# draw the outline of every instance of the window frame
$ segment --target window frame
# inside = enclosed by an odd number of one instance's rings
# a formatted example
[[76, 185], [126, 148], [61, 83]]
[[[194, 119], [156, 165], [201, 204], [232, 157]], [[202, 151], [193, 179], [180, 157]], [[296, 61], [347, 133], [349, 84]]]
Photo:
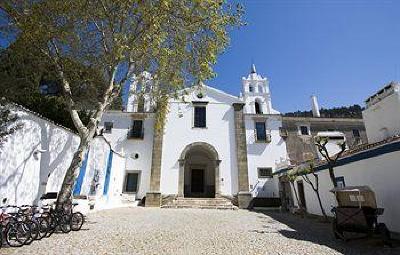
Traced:
[[352, 129], [352, 134], [354, 138], [360, 138], [361, 136], [360, 130], [358, 129]]
[[[124, 175], [124, 179], [123, 183], [122, 192], [124, 194], [137, 194], [139, 191], [140, 187], [141, 175], [141, 171], [139, 170], [126, 170]], [[131, 192], [126, 191], [127, 179], [129, 174], [137, 174], [137, 178], [136, 191]]]
[[[103, 127], [103, 133], [106, 133], [111, 134], [112, 132], [113, 126], [113, 122], [111, 121], [105, 121]], [[111, 127], [107, 125], [111, 124]], [[110, 127], [110, 129], [106, 128], [109, 127]]]
[[[201, 129], [207, 129], [207, 104], [205, 103], [196, 103], [194, 104], [193, 105], [193, 115], [192, 124], [192, 128]], [[204, 109], [204, 126], [196, 126], [197, 122], [196, 121], [196, 109], [201, 109], [199, 108]]]
[[[256, 142], [265, 143], [267, 143], [268, 139], [267, 138], [268, 134], [267, 133], [267, 126], [265, 121], [255, 120], [254, 125], [255, 134]], [[264, 126], [264, 135], [265, 139], [259, 139], [257, 125], [257, 123], [262, 123]]]
[[[258, 167], [257, 170], [257, 175], [258, 179], [266, 179], [273, 178], [273, 168], [271, 167]], [[264, 175], [259, 174], [261, 173], [261, 170], [263, 170], [266, 169], [270, 171], [270, 174]]]
[[[144, 139], [144, 120], [142, 119], [133, 119], [131, 123], [132, 123], [132, 124], [129, 129], [128, 132], [128, 138], [131, 139]], [[139, 120], [142, 124], [141, 123], [141, 128], [140, 135], [136, 136], [133, 135], [134, 127], [135, 122], [138, 122]]]
[[[303, 124], [299, 124], [298, 127], [298, 134], [301, 136], [310, 136], [311, 134], [311, 130], [309, 125]], [[307, 134], [303, 134], [302, 129], [302, 127], [305, 127], [307, 130]]]

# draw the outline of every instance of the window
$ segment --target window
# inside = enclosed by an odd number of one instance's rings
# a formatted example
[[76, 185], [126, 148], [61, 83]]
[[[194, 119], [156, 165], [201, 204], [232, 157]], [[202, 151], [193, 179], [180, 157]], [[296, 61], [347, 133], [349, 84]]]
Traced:
[[249, 92], [253, 92], [254, 91], [254, 87], [253, 86], [249, 86]]
[[345, 183], [344, 177], [342, 176], [338, 177], [335, 178], [337, 185], [338, 188], [342, 188], [346, 186]]
[[255, 123], [256, 131], [256, 140], [259, 141], [265, 141], [267, 140], [266, 127], [265, 122], [257, 122]]
[[300, 134], [303, 135], [309, 135], [310, 133], [309, 132], [309, 128], [306, 126], [300, 126]]
[[143, 96], [139, 96], [138, 101], [137, 112], [144, 112], [145, 108], [144, 110], [145, 100]]
[[357, 129], [353, 129], [352, 131], [354, 138], [360, 138], [360, 131]]
[[255, 102], [255, 113], [258, 114], [262, 114], [262, 112], [260, 104], [257, 102]]
[[113, 126], [113, 122], [104, 122], [104, 127], [103, 132], [106, 133], [111, 133], [112, 131]]
[[194, 127], [199, 128], [205, 128], [206, 126], [206, 107], [204, 106], [195, 106], [194, 109]]
[[125, 180], [124, 185], [123, 192], [128, 193], [135, 193], [138, 191], [139, 177], [139, 173], [131, 172], [127, 172], [125, 176]]
[[280, 136], [284, 138], [287, 138], [288, 136], [288, 130], [281, 127], [279, 129]]
[[143, 126], [143, 120], [133, 120], [133, 124], [131, 130], [129, 131], [128, 136], [131, 138], [142, 138], [144, 137]]
[[272, 169], [271, 167], [267, 167], [265, 168], [258, 168], [258, 178], [271, 178], [272, 176]]

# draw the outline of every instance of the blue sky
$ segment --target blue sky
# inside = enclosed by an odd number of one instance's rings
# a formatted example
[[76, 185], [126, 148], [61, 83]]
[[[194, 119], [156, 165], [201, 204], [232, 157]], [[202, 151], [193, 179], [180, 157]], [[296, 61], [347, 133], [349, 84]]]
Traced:
[[320, 107], [330, 107], [355, 104], [363, 104], [364, 99], [392, 80], [400, 80], [400, 22], [398, 14], [400, 10], [400, 1], [329, 1], [247, 0], [242, 2], [246, 11], [244, 18], [248, 25], [239, 29], [235, 29], [231, 34], [231, 45], [219, 58], [216, 67], [217, 77], [206, 83], [235, 95], [239, 95], [241, 84], [241, 77], [248, 75], [252, 59], [256, 65], [258, 73], [268, 77], [271, 86], [273, 107], [279, 111], [284, 112], [299, 110], [308, 110], [310, 106], [310, 95], [314, 94], [318, 96]]

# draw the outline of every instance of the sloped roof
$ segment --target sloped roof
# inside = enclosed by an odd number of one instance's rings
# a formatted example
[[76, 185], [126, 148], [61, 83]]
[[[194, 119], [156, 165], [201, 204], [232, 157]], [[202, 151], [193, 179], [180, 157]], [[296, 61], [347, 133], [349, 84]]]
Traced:
[[[369, 158], [396, 151], [400, 151], [400, 135], [396, 135], [375, 143], [363, 144], [359, 145], [352, 149], [346, 150], [338, 160], [335, 166], [339, 166], [343, 165], [364, 159]], [[320, 171], [328, 168], [326, 160], [317, 160], [315, 163], [315, 167], [316, 171]], [[296, 165], [289, 166], [278, 170], [273, 174], [282, 174], [298, 166], [307, 163], [303, 162]]]
[[[222, 98], [226, 98], [229, 102], [243, 103], [243, 101], [238, 97], [230, 94], [221, 90], [207, 85], [203, 83], [201, 84], [201, 88], [206, 90], [206, 91], [214, 93], [218, 95]], [[178, 91], [178, 95], [185, 95], [185, 92], [191, 93], [197, 89], [201, 89], [199, 85], [195, 85], [197, 86], [188, 87]]]

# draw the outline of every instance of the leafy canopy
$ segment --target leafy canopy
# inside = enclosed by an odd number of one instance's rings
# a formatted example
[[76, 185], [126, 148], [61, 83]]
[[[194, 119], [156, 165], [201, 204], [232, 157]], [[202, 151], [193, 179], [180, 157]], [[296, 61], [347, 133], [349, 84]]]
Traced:
[[187, 85], [207, 79], [213, 76], [212, 64], [216, 62], [217, 56], [229, 43], [228, 28], [240, 23], [242, 11], [240, 5], [234, 8], [223, 1], [207, 0], [85, 0], [3, 0], [0, 4], [3, 19], [8, 25], [2, 27], [1, 34], [3, 38], [18, 38], [19, 52], [25, 54], [24, 49], [35, 48], [37, 60], [53, 66], [59, 77], [65, 79], [71, 84], [78, 80], [79, 86], [71, 86], [71, 95], [66, 95], [74, 100], [78, 89], [84, 86], [97, 88], [100, 104], [111, 82], [113, 95], [104, 99], [109, 102], [111, 97], [117, 95], [123, 84], [133, 77], [137, 77], [144, 71], [149, 71], [159, 82], [159, 88], [162, 93], [168, 93]]

